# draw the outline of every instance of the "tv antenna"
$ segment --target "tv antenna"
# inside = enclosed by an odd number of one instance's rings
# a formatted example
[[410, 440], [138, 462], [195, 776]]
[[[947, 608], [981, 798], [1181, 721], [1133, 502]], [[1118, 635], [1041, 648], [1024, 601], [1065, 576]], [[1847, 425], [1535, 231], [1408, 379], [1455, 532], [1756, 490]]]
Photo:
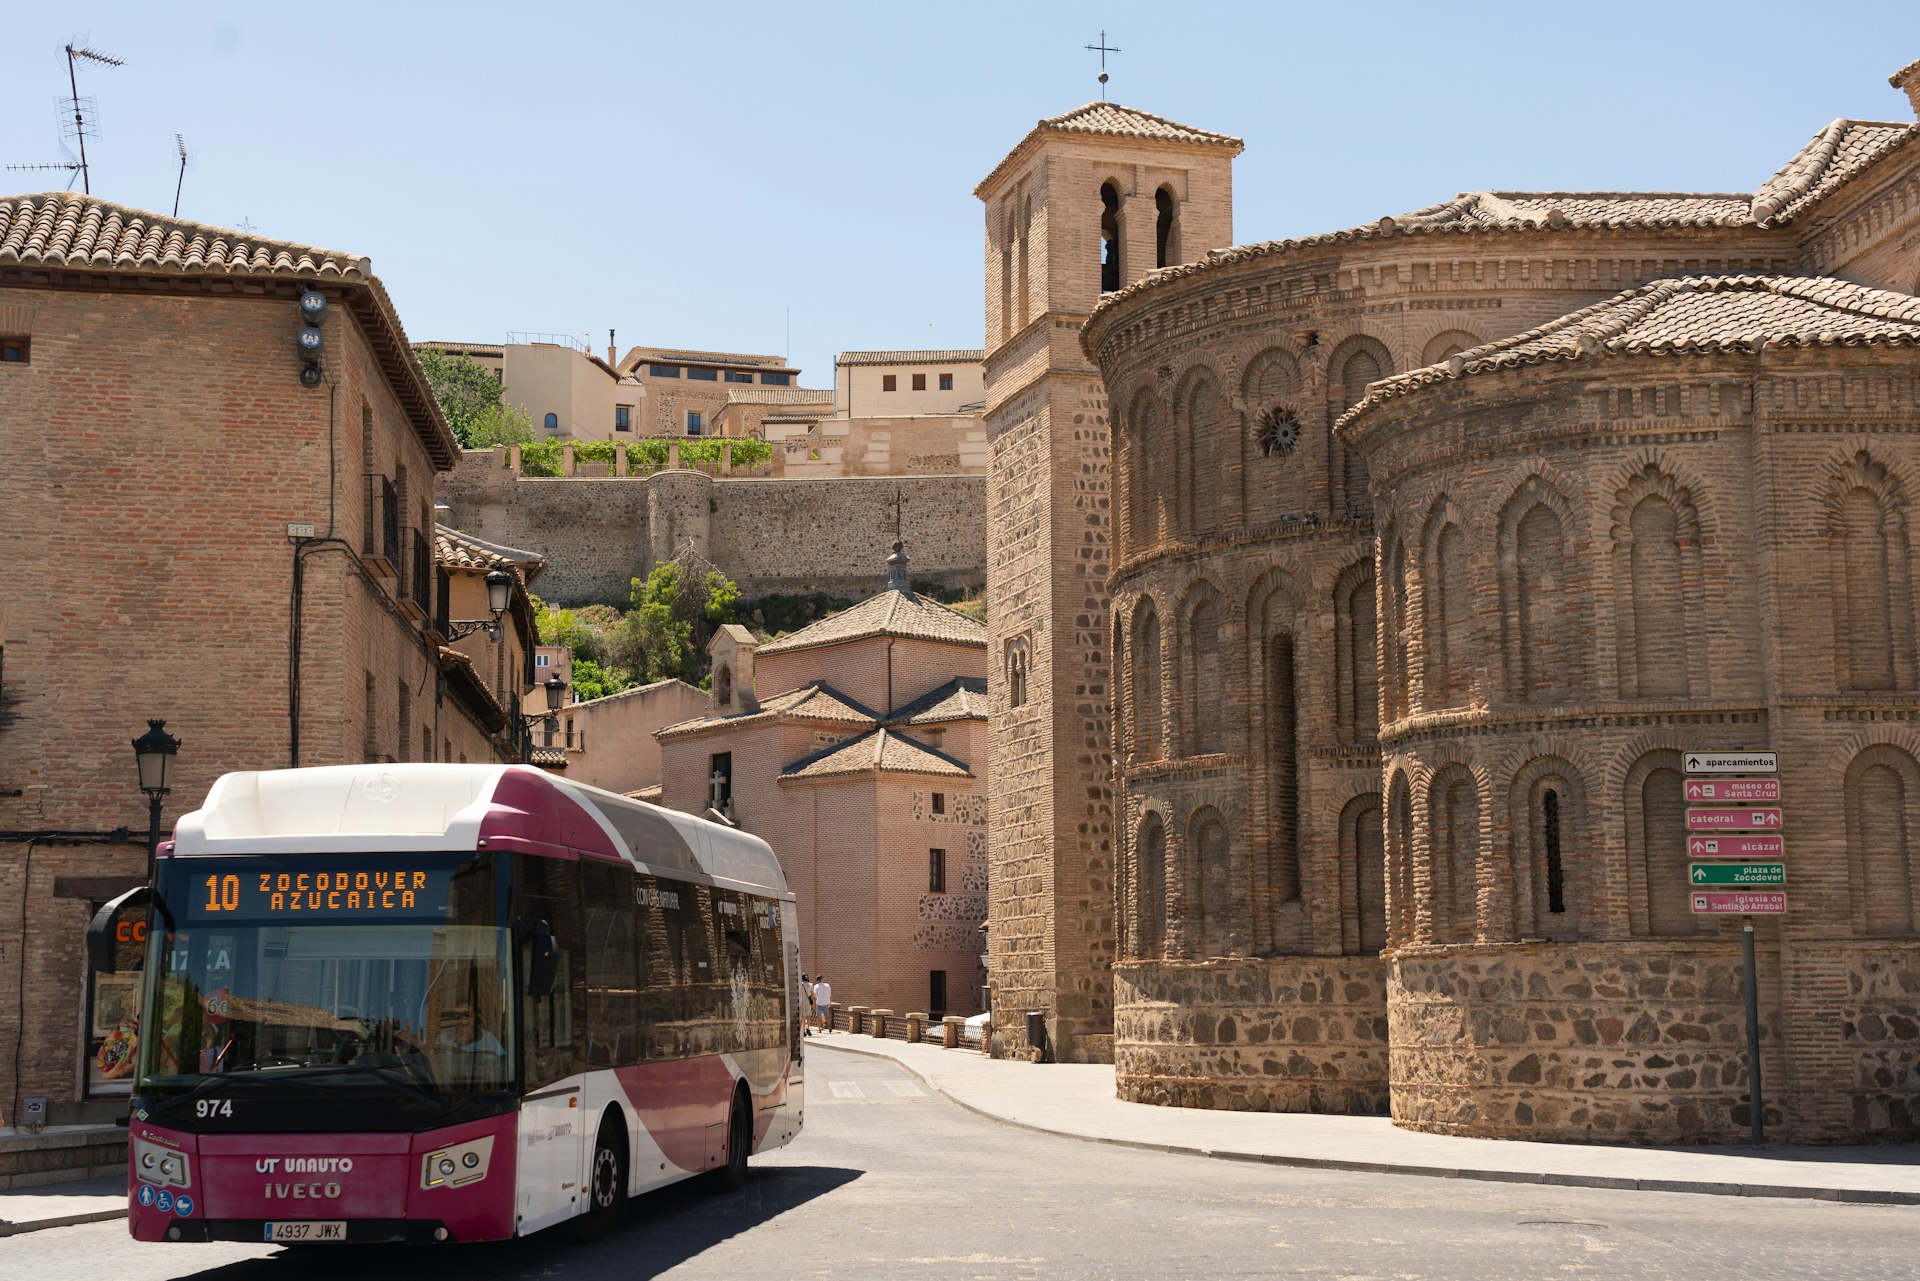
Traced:
[[184, 176], [190, 162], [189, 150], [182, 135], [176, 132], [174, 136], [179, 165], [175, 199], [173, 207], [173, 216], [177, 219]]
[[[60, 162], [36, 163], [12, 163], [5, 166], [7, 171], [56, 171], [69, 173], [65, 188], [70, 191], [72, 183], [80, 177], [82, 170], [82, 164], [68, 153], [68, 158]], [[65, 153], [67, 149], [62, 143], [61, 148]]]
[[[83, 98], [78, 94], [76, 60], [86, 60], [113, 67], [124, 66], [124, 61], [91, 47], [84, 35], [69, 40], [64, 47], [69, 69], [71, 97], [59, 105], [62, 137], [77, 139], [79, 150], [79, 171], [85, 193], [90, 195], [90, 175], [84, 143], [89, 136], [98, 137], [97, 106], [93, 97]], [[71, 123], [66, 119], [70, 113]]]

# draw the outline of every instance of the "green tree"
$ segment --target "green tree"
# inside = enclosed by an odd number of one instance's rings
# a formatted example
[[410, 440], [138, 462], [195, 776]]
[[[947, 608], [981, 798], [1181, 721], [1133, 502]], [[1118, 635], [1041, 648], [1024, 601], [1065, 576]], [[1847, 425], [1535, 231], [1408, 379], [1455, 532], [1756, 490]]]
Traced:
[[676, 560], [657, 566], [645, 579], [632, 579], [630, 609], [610, 641], [609, 659], [646, 683], [675, 677], [698, 684], [705, 680], [708, 667], [706, 645], [717, 627], [736, 620], [739, 587], [714, 568], [700, 570]]
[[534, 439], [531, 421], [522, 410], [503, 401], [501, 383], [488, 368], [469, 358], [453, 356], [431, 349], [420, 349], [416, 354], [447, 422], [463, 448], [488, 448], [496, 444], [528, 443]]

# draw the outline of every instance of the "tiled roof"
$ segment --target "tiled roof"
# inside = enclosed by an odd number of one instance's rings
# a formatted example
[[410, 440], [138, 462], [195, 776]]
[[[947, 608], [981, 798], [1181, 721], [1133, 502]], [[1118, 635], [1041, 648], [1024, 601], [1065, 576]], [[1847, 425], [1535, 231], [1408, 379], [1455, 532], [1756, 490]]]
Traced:
[[1841, 120], [1831, 123], [1754, 193], [1532, 192], [1479, 191], [1462, 193], [1451, 200], [1356, 227], [1306, 237], [1260, 242], [1210, 252], [1206, 259], [1160, 269], [1115, 292], [1103, 295], [1093, 314], [1098, 316], [1135, 295], [1181, 277], [1302, 249], [1404, 236], [1548, 230], [1778, 227], [1808, 211], [1870, 165], [1920, 136], [1920, 124]]
[[1758, 222], [1780, 224], [1804, 213], [1874, 161], [1920, 134], [1920, 123], [1865, 122], [1840, 119], [1827, 126], [1753, 195], [1751, 215]]
[[561, 748], [533, 747], [529, 754], [529, 764], [544, 769], [557, 769], [564, 770], [568, 764], [567, 753]]
[[730, 403], [763, 404], [823, 404], [831, 406], [834, 396], [833, 390], [807, 389], [803, 388], [742, 387], [728, 390], [727, 398]]
[[405, 406], [423, 443], [441, 466], [449, 467], [459, 458], [459, 447], [407, 342], [398, 313], [368, 258], [180, 219], [69, 192], [0, 197], [0, 265], [134, 273], [141, 277], [224, 278], [244, 276], [307, 281], [319, 286], [353, 286], [370, 296], [371, 312], [362, 316], [389, 380]]
[[838, 354], [835, 361], [836, 366], [895, 364], [954, 364], [983, 362], [985, 355], [984, 349], [938, 349], [924, 350], [845, 351]]
[[782, 779], [817, 778], [875, 772], [926, 774], [970, 778], [971, 772], [954, 759], [890, 730], [883, 728], [827, 748], [790, 764], [782, 772]]
[[444, 526], [435, 526], [435, 555], [438, 562], [452, 568], [485, 571], [498, 567], [520, 571], [527, 582], [531, 582], [545, 566], [546, 558], [539, 553], [492, 543]]
[[888, 722], [903, 724], [934, 724], [966, 719], [986, 719], [988, 710], [986, 681], [980, 678], [960, 677], [888, 714]]
[[0, 199], [0, 261], [71, 267], [137, 269], [147, 272], [260, 274], [310, 279], [363, 282], [372, 279], [371, 262], [363, 257], [159, 215], [65, 191]]
[[724, 717], [703, 716], [663, 727], [656, 731], [656, 737], [676, 736], [724, 726], [730, 728], [757, 722], [791, 718], [860, 726], [877, 726], [880, 719], [877, 714], [823, 682], [814, 682], [762, 701], [757, 711]]
[[1239, 149], [1244, 146], [1242, 138], [1199, 129], [1112, 102], [1099, 101], [1089, 103], [1057, 116], [1038, 121], [1037, 128], [1064, 132], [1228, 146]]
[[1655, 355], [1755, 351], [1763, 344], [1794, 347], [1886, 345], [1920, 347], [1920, 298], [1821, 277], [1727, 276], [1655, 281], [1528, 331], [1458, 353], [1448, 361], [1372, 383], [1366, 396], [1335, 425], [1342, 427], [1374, 405], [1424, 386], [1469, 375], [1531, 364], [1625, 354]]
[[986, 628], [980, 623], [911, 591], [888, 589], [835, 615], [761, 646], [758, 651], [761, 656], [784, 653], [883, 635], [948, 642], [986, 647]]

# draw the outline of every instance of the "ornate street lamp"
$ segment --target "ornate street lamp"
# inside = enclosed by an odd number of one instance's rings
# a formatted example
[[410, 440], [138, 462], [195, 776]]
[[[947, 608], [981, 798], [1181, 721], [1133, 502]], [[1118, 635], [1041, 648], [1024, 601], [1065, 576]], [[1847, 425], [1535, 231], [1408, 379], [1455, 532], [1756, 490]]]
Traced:
[[501, 619], [511, 603], [512, 590], [516, 580], [513, 574], [501, 568], [494, 568], [484, 576], [490, 617], [486, 619], [451, 621], [448, 640], [458, 640], [482, 628], [486, 628], [490, 642], [497, 643], [501, 640]]
[[149, 802], [149, 828], [147, 848], [146, 882], [150, 888], [154, 881], [159, 840], [162, 798], [170, 792], [170, 773], [172, 764], [181, 744], [178, 739], [165, 732], [163, 720], [149, 719], [149, 731], [131, 742], [135, 751], [140, 789], [147, 794]]

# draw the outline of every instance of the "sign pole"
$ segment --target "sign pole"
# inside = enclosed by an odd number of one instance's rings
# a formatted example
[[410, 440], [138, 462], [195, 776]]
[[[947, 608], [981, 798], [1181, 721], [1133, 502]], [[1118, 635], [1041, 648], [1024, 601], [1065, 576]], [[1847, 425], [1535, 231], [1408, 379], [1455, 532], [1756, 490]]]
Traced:
[[1752, 1144], [1757, 1148], [1764, 1146], [1762, 1085], [1754, 926], [1750, 916], [1743, 916], [1743, 959], [1749, 1076], [1750, 1119]]

